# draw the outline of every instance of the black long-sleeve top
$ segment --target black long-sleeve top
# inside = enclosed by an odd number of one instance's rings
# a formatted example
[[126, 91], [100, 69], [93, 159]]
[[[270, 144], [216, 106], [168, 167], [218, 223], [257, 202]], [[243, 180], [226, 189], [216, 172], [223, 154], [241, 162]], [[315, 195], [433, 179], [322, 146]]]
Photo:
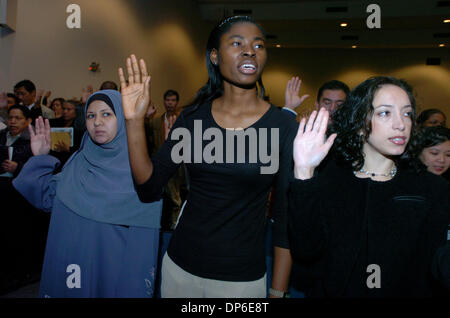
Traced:
[[[437, 280], [450, 291], [450, 237], [446, 244], [438, 249], [434, 256], [432, 269], [433, 277]], [[450, 224], [449, 226], [449, 237], [450, 235]]]
[[[296, 121], [272, 105], [269, 109], [259, 120], [244, 131], [248, 133], [252, 129], [259, 132], [257, 141], [245, 142], [245, 163], [237, 163], [236, 141], [234, 145], [234, 160], [226, 160], [233, 149], [226, 142], [226, 129], [221, 128], [213, 119], [211, 111], [211, 104], [204, 104], [194, 111], [190, 108], [185, 109], [180, 115], [174, 125], [167, 140], [152, 159], [153, 173], [150, 179], [142, 185], [137, 186], [137, 193], [143, 202], [158, 200], [161, 196], [162, 187], [175, 172], [179, 165], [172, 160], [171, 151], [179, 151], [179, 140], [173, 140], [175, 132], [189, 132], [192, 138], [190, 145], [189, 163], [185, 161], [190, 179], [190, 189], [182, 215], [168, 247], [168, 255], [178, 266], [195, 275], [206, 278], [229, 281], [250, 281], [260, 279], [266, 272], [264, 238], [268, 196], [273, 184], [275, 188], [273, 208], [274, 230], [273, 241], [276, 246], [288, 248], [287, 225], [287, 196], [288, 176], [292, 169], [292, 152], [293, 142], [297, 129]], [[208, 132], [208, 128], [217, 128], [223, 136], [223, 157], [223, 163], [214, 162], [206, 164], [204, 159], [194, 164], [195, 156], [204, 152], [220, 154], [218, 145], [215, 152], [211, 152], [212, 140], [216, 141], [216, 137], [206, 140], [196, 148], [194, 138]], [[270, 163], [263, 163], [259, 154], [255, 162], [251, 161], [249, 144], [257, 147], [258, 153], [273, 154], [272, 166], [278, 156], [278, 168], [268, 174], [261, 174], [261, 167], [269, 167]], [[266, 145], [262, 145], [264, 129], [268, 136]]]
[[[350, 167], [341, 167], [331, 160], [327, 166], [310, 180], [292, 180], [289, 197], [289, 227], [291, 252], [295, 261], [312, 263], [319, 274], [309, 295], [319, 297], [417, 297], [432, 296], [438, 289], [431, 276], [431, 265], [434, 254], [439, 247], [445, 244], [450, 216], [448, 192], [448, 184], [444, 179], [426, 172], [420, 174], [400, 169], [391, 181], [379, 182], [355, 177]], [[368, 288], [367, 280], [374, 271], [367, 271], [369, 264], [377, 264], [380, 269], [381, 288]]]

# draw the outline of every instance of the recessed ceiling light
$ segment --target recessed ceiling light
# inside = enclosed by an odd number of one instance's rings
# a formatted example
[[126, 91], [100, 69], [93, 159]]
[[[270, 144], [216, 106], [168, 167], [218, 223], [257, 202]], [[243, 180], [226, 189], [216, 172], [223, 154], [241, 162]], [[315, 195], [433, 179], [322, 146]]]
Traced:
[[357, 48], [357, 46], [355, 45], [353, 45], [352, 48]]
[[279, 48], [282, 46], [279, 44], [277, 44], [276, 47]]
[[444, 47], [446, 45], [444, 44], [439, 44], [439, 47]]
[[342, 27], [346, 27], [349, 25], [346, 23], [341, 23], [340, 26]]
[[446, 19], [442, 22], [446, 23], [450, 23], [450, 19]]

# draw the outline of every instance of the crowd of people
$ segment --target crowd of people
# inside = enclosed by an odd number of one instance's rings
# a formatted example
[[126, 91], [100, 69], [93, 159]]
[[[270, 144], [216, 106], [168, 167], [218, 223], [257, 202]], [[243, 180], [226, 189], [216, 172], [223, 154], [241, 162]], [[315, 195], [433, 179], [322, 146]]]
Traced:
[[[165, 112], [158, 117], [150, 95], [150, 80], [145, 61], [132, 55], [126, 59], [126, 69], [118, 68], [119, 87], [114, 81], [104, 82], [96, 93], [91, 85], [83, 89], [81, 99], [50, 98], [51, 92], [38, 91], [33, 81], [23, 80], [15, 85], [12, 93], [0, 93], [0, 183], [3, 202], [13, 202], [0, 234], [6, 247], [6, 257], [0, 270], [0, 292], [4, 293], [40, 279], [40, 297], [155, 297], [158, 288], [162, 297], [243, 297], [287, 297], [292, 287], [308, 297], [417, 297], [448, 296], [450, 292], [450, 218], [449, 193], [450, 137], [445, 114], [437, 109], [426, 109], [418, 115], [413, 89], [406, 81], [387, 76], [372, 76], [352, 89], [339, 80], [330, 80], [319, 87], [314, 112], [300, 119], [296, 109], [302, 109], [309, 95], [300, 96], [301, 79], [294, 76], [286, 85], [284, 107], [276, 107], [268, 101], [262, 79], [267, 54], [264, 29], [247, 16], [235, 16], [223, 20], [211, 31], [206, 48], [207, 81], [189, 105], [180, 108], [178, 91], [169, 88], [163, 96]], [[269, 225], [272, 239], [273, 266], [266, 266], [266, 237]], [[171, 238], [167, 250], [160, 247], [160, 231], [171, 231]]]

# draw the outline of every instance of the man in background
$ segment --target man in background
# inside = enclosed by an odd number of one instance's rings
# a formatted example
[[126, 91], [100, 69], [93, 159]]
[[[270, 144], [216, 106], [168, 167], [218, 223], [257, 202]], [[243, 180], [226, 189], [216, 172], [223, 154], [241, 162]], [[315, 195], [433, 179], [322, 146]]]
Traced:
[[31, 117], [34, 123], [35, 119], [41, 116], [44, 118], [50, 119], [55, 118], [55, 114], [51, 109], [45, 106], [40, 104], [42, 96], [37, 96], [36, 91], [36, 87], [32, 81], [28, 80], [24, 80], [17, 83], [14, 87], [14, 92], [17, 97], [22, 105], [26, 106], [31, 112]]
[[[169, 131], [181, 111], [178, 109], [179, 97], [178, 91], [172, 90], [167, 90], [164, 95], [164, 102], [165, 112], [160, 116], [153, 118], [147, 116], [146, 125], [146, 132], [148, 143], [148, 150], [151, 157], [159, 150], [166, 139]], [[161, 223], [162, 230], [174, 230], [180, 212], [182, 200], [180, 193], [180, 189], [185, 185], [185, 177], [184, 168], [180, 167], [177, 172], [168, 182], [164, 189], [163, 204], [163, 209]], [[152, 105], [151, 107], [153, 114], [156, 111]]]

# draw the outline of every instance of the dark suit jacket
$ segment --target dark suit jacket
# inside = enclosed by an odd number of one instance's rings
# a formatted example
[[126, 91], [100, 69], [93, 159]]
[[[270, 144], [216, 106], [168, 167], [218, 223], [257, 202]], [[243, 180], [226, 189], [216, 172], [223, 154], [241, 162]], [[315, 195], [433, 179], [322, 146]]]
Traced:
[[[16, 170], [13, 175], [16, 177], [28, 159], [33, 156], [30, 145], [30, 139], [28, 131], [26, 129], [21, 135], [11, 146], [14, 148], [13, 153], [12, 161], [17, 162], [18, 166]], [[6, 146], [8, 129], [0, 130], [0, 163], [8, 159], [8, 147]], [[0, 174], [6, 173], [0, 165]]]

